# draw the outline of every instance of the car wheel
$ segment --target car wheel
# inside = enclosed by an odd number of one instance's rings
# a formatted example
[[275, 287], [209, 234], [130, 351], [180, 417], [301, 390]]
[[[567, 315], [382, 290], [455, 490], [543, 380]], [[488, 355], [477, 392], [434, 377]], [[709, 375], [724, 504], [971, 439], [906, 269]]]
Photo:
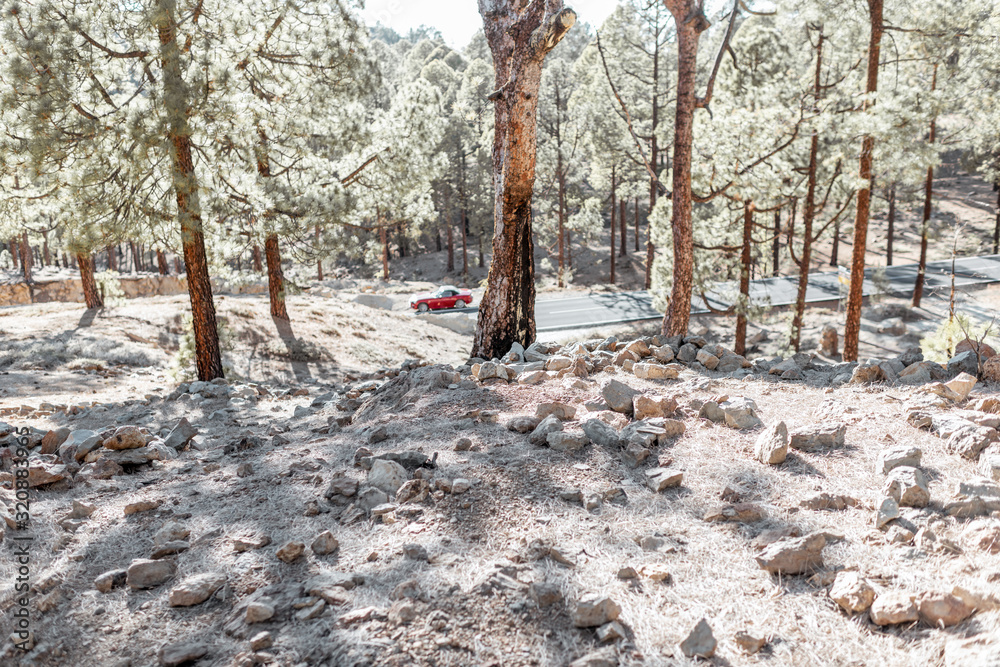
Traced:
[[460, 308], [465, 308], [467, 304], [466, 303], [465, 301], [461, 299], [457, 299], [453, 307], [457, 309]]
[[423, 313], [427, 312], [429, 309], [428, 305], [425, 303], [420, 303], [417, 308], [418, 312]]

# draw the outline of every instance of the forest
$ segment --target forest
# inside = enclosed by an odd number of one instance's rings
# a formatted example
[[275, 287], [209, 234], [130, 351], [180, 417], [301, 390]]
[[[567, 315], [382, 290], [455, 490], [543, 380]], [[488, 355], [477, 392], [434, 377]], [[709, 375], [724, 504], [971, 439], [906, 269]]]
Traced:
[[[114, 3], [10, 3], [4, 9], [0, 238], [7, 240], [0, 262], [30, 281], [35, 264], [79, 270], [88, 307], [102, 306], [94, 275], [126, 268], [187, 274], [201, 378], [220, 375], [210, 280], [267, 271], [272, 316], [289, 319], [284, 297], [288, 281], [320, 280], [340, 263], [361, 263], [388, 278], [390, 257], [447, 249], [447, 270], [464, 276], [489, 253], [492, 271], [473, 356], [502, 357], [512, 342], [533, 342], [534, 264], [515, 257], [543, 246], [561, 286], [572, 282], [574, 250], [610, 230], [612, 244], [646, 251], [644, 283], [665, 312], [664, 333], [686, 333], [691, 302], [720, 280], [740, 283], [733, 307], [745, 332], [750, 276], [797, 275], [800, 292], [789, 342], [797, 349], [815, 243], [850, 237], [851, 260], [832, 251], [830, 265], [847, 264], [853, 277], [845, 325], [845, 359], [855, 359], [869, 218], [888, 210], [890, 232], [884, 252], [891, 266], [895, 211], [922, 206], [920, 274], [931, 244], [950, 232], [934, 214], [934, 169], [949, 152], [990, 184], [999, 182], [997, 10], [991, 2], [931, 3], [921, 13], [887, 3], [797, 1], [719, 6], [641, 1], [620, 3], [600, 27], [550, 6], [535, 21], [571, 16], [532, 57], [482, 32], [460, 51], [449, 48], [432, 28], [415, 29], [404, 38], [385, 26], [365, 27], [347, 4], [252, 4], [237, 17], [220, 5], [155, 3], [122, 11]], [[509, 100], [508, 80], [524, 84], [524, 100]], [[997, 253], [997, 227], [981, 246]], [[518, 179], [519, 201], [504, 201]], [[606, 280], [616, 282], [613, 251]], [[506, 206], [524, 210], [509, 219]], [[918, 275], [913, 305], [922, 295]]]

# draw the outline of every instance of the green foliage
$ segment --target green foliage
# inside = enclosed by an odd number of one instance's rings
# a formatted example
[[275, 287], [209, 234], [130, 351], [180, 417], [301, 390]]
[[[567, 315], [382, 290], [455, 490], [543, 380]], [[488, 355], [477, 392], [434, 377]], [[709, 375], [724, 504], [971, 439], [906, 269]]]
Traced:
[[997, 330], [991, 325], [982, 324], [978, 325], [974, 324], [969, 316], [957, 311], [954, 317], [943, 322], [934, 333], [923, 338], [919, 343], [924, 356], [927, 360], [945, 363], [954, 355], [955, 347], [963, 340], [967, 338], [976, 341], [982, 340], [989, 343], [992, 338], [995, 342]]
[[119, 307], [124, 305], [126, 301], [125, 294], [122, 288], [120, 280], [120, 274], [116, 271], [109, 270], [97, 273], [94, 276], [98, 291], [102, 295], [105, 307]]
[[[173, 356], [166, 374], [175, 382], [187, 382], [197, 379], [197, 374], [195, 350], [195, 341], [192, 316], [188, 313], [184, 315], [183, 324], [184, 332], [180, 338], [178, 350]], [[229, 325], [227, 318], [219, 316], [217, 320], [217, 324], [220, 348], [222, 352], [224, 373], [226, 378], [231, 380], [240, 378], [233, 365], [229, 353], [233, 352], [235, 339], [233, 330]]]

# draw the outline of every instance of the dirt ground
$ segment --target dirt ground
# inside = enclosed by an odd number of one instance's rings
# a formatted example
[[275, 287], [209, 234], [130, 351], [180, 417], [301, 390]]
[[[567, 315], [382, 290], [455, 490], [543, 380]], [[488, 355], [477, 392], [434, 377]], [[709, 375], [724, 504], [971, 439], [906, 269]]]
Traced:
[[[46, 304], [0, 310], [0, 410], [20, 409], [0, 420], [45, 431], [61, 427], [99, 431], [134, 424], [162, 436], [184, 416], [200, 433], [175, 459], [127, 468], [127, 474], [36, 489], [31, 500], [34, 650], [0, 648], [2, 665], [138, 666], [172, 664], [160, 649], [185, 641], [193, 665], [564, 665], [602, 646], [594, 630], [572, 626], [572, 604], [587, 593], [606, 595], [618, 604], [624, 637], [610, 643], [621, 665], [694, 665], [676, 646], [702, 617], [720, 642], [712, 665], [946, 665], [957, 664], [947, 642], [988, 635], [1000, 622], [1000, 611], [984, 609], [957, 626], [941, 629], [918, 623], [881, 627], [841, 611], [826, 593], [835, 572], [856, 569], [878, 591], [950, 591], [956, 586], [1000, 595], [1000, 554], [981, 550], [971, 521], [942, 514], [958, 483], [976, 479], [975, 464], [948, 451], [944, 440], [906, 423], [907, 406], [921, 400], [917, 389], [897, 386], [817, 387], [758, 375], [739, 380], [686, 369], [676, 381], [639, 380], [617, 368], [584, 379], [558, 378], [533, 386], [471, 380], [467, 373], [412, 386], [393, 376], [408, 359], [457, 367], [466, 360], [470, 340], [405, 313], [365, 307], [340, 297], [290, 297], [291, 330], [275, 327], [262, 296], [220, 297], [234, 398], [179, 395], [176, 360], [184, 346], [184, 297], [141, 298], [91, 317], [79, 304]], [[504, 424], [553, 400], [576, 406], [581, 423], [611, 377], [654, 395], [676, 397], [684, 435], [655, 448], [646, 465], [630, 468], [617, 449], [590, 444], [575, 454], [535, 446]], [[782, 419], [790, 429], [832, 419], [849, 425], [845, 445], [825, 452], [793, 452], [780, 468], [753, 461], [754, 431], [736, 431], [698, 417], [697, 405], [724, 395], [753, 398], [766, 425]], [[876, 456], [889, 444], [921, 447], [932, 499], [928, 509], [904, 509], [905, 518], [958, 551], [916, 541], [893, 543], [871, 523], [884, 481], [875, 471]], [[333, 480], [367, 480], [355, 454], [362, 446], [374, 453], [417, 452], [436, 459], [419, 472], [432, 485], [425, 499], [381, 507], [388, 517], [351, 515], [356, 496], [326, 495]], [[804, 534], [821, 530], [843, 536], [824, 550], [825, 565], [813, 576], [772, 577], [753, 560], [770, 531]], [[165, 557], [177, 570], [167, 582], [149, 589], [95, 590], [95, 577], [152, 555], [156, 532], [173, 520], [189, 533], [186, 550]], [[936, 297], [903, 334], [878, 333], [879, 321], [865, 320], [863, 355], [891, 356], [937, 326], [948, 305]], [[170, 607], [169, 592], [194, 574], [223, 573], [227, 583], [200, 605]], [[775, 355], [788, 317], [777, 312], [750, 330], [763, 333], [752, 356]], [[708, 522], [705, 513], [732, 501], [751, 503], [762, 515], [752, 522]], [[684, 473], [681, 487], [657, 494], [645, 486], [644, 469], [658, 463]], [[14, 558], [0, 559], [0, 607], [9, 613], [16, 603]], [[841, 511], [809, 510], [802, 502], [823, 492], [857, 500]], [[963, 298], [963, 308], [986, 313], [1000, 305], [1000, 290], [990, 289]], [[702, 317], [694, 327], [709, 339], [725, 344], [732, 322]], [[617, 332], [625, 341], [644, 330], [641, 326], [611, 331], [563, 332], [553, 338], [568, 342]], [[246, 606], [263, 600], [276, 609], [273, 618], [248, 626]], [[308, 547], [322, 531], [331, 531], [340, 549], [322, 556]], [[837, 312], [809, 311], [808, 345]], [[762, 652], [747, 655], [734, 640], [741, 630], [765, 641]], [[277, 550], [296, 540], [306, 545], [304, 555], [287, 564]], [[530, 585], [551, 584], [558, 600], [543, 607]], [[317, 597], [302, 586], [322, 575], [336, 582]], [[96, 507], [90, 518], [66, 520], [76, 500]], [[235, 543], [267, 535], [269, 544], [238, 553]], [[669, 577], [620, 579], [625, 566]], [[980, 385], [964, 405], [997, 393], [997, 387]], [[19, 531], [7, 528], [3, 550], [12, 555]], [[152, 509], [125, 515], [125, 507], [150, 500]], [[468, 492], [447, 493], [459, 478], [470, 481]], [[7, 612], [0, 621], [0, 638], [14, 630]], [[352, 424], [344, 421], [366, 397], [372, 397]], [[249, 641], [262, 631], [270, 632], [270, 647]], [[590, 510], [574, 498], [598, 498]]]

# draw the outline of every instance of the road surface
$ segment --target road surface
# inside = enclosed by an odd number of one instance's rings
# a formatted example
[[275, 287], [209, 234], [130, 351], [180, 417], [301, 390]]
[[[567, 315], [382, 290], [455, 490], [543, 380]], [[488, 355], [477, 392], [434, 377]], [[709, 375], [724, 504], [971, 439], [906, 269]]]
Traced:
[[[653, 307], [651, 294], [646, 291], [593, 293], [567, 298], [540, 300], [536, 302], [536, 324], [538, 332], [589, 327], [662, 318], [663, 313]], [[959, 287], [1000, 282], [1000, 254], [956, 259], [955, 264], [955, 285]], [[794, 304], [799, 283], [794, 276], [751, 280], [750, 296], [754, 304], [769, 304], [774, 307]], [[846, 291], [846, 284], [842, 288], [837, 271], [811, 273], [805, 301], [810, 304], [835, 303]], [[885, 277], [888, 282], [888, 292], [897, 296], [911, 296], [917, 272], [917, 264], [905, 264], [885, 268]], [[949, 288], [951, 283], [951, 260], [928, 262], [925, 278], [925, 292]], [[724, 283], [706, 295], [713, 309], [725, 310], [736, 300], [736, 283]], [[869, 296], [877, 291], [871, 280], [874, 270], [868, 268], [862, 294]], [[697, 295], [692, 306], [692, 314], [702, 314], [710, 312]], [[467, 308], [464, 312], [474, 312], [476, 308]]]

